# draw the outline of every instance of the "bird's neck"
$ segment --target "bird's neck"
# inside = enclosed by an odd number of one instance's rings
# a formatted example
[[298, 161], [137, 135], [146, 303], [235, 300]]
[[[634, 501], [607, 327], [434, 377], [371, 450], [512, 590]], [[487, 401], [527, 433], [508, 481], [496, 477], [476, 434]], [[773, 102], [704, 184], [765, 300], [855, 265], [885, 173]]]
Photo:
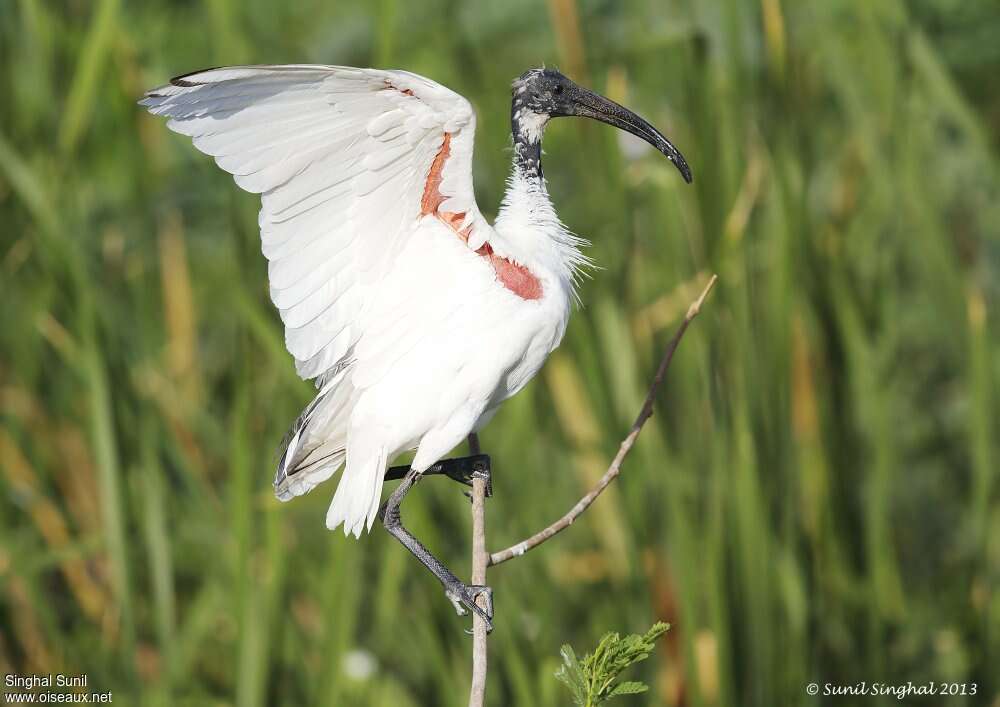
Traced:
[[550, 116], [533, 113], [520, 108], [516, 102], [512, 106], [511, 124], [514, 147], [514, 168], [525, 179], [539, 182], [544, 191], [544, 181], [541, 163], [541, 141], [544, 128]]
[[549, 197], [541, 165], [541, 137], [548, 117], [519, 110], [516, 101], [512, 109], [513, 163], [505, 194], [495, 224], [495, 229], [513, 249], [513, 254], [523, 261], [532, 261], [546, 268], [570, 287], [578, 269], [588, 261], [579, 250], [584, 241], [571, 233], [561, 222]]

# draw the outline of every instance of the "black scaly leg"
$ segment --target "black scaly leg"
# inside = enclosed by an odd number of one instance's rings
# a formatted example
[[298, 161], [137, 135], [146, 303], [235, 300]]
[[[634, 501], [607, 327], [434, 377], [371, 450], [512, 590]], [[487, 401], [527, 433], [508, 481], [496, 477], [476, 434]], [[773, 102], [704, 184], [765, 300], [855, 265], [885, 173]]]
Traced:
[[[402, 525], [400, 510], [401, 501], [423, 475], [407, 467], [393, 467], [386, 474], [386, 479], [402, 478], [402, 482], [392, 493], [380, 511], [380, 517], [386, 530], [402, 544], [428, 569], [434, 574], [443, 585], [446, 595], [460, 615], [466, 615], [470, 609], [481, 617], [487, 625], [487, 631], [492, 631], [492, 606], [491, 589], [485, 586], [464, 584]], [[471, 485], [473, 476], [486, 476], [489, 490], [489, 476], [490, 470], [489, 457], [485, 455], [476, 455], [472, 457], [442, 461], [427, 470], [423, 474], [444, 474], [462, 483]], [[487, 607], [485, 611], [476, 604], [476, 598], [482, 594], [487, 595]], [[400, 469], [406, 469], [405, 474], [399, 474]]]
[[[423, 476], [436, 475], [444, 475], [458, 482], [471, 487], [473, 478], [478, 477], [487, 479], [486, 497], [492, 497], [491, 470], [490, 456], [485, 454], [474, 454], [466, 457], [442, 460], [433, 465], [423, 472]], [[385, 474], [385, 480], [404, 479], [411, 468], [407, 465], [390, 467]]]

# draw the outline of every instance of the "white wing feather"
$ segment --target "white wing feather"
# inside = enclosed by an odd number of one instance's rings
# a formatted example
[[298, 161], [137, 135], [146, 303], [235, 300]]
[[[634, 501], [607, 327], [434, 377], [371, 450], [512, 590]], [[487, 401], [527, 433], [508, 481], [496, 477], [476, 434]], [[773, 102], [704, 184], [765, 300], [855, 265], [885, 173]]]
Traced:
[[[471, 243], [478, 248], [477, 227], [486, 224], [475, 203], [471, 177], [475, 116], [467, 100], [437, 83], [407, 72], [328, 66], [251, 66], [209, 70], [182, 77], [148, 93], [141, 102], [151, 113], [168, 116], [170, 129], [191, 137], [196, 148], [214, 157], [243, 190], [262, 194], [260, 217], [262, 251], [269, 261], [270, 294], [286, 328], [286, 345], [302, 378], [316, 378], [352, 354], [362, 335], [363, 314], [394, 260], [403, 253], [421, 218], [421, 203], [429, 172], [447, 133], [452, 135], [438, 190], [445, 199], [440, 210], [467, 214], [463, 226], [472, 226]], [[393, 318], [387, 311], [381, 321]]]

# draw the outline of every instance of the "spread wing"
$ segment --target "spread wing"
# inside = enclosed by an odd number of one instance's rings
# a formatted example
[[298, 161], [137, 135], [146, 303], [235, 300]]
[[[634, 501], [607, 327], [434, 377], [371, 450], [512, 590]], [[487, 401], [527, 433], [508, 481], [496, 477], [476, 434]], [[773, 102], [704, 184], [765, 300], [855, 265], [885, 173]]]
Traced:
[[232, 174], [240, 188], [263, 195], [259, 219], [263, 252], [269, 261], [270, 293], [285, 326], [286, 344], [303, 379], [319, 376], [346, 358], [360, 337], [360, 316], [373, 289], [385, 275], [430, 206], [456, 219], [455, 230], [473, 234], [484, 221], [475, 203], [471, 174], [475, 117], [468, 101], [434, 81], [406, 72], [331, 66], [296, 65], [228, 67], [203, 71], [178, 78], [150, 92], [140, 102], [152, 113], [170, 117], [168, 128], [192, 138], [195, 146]]

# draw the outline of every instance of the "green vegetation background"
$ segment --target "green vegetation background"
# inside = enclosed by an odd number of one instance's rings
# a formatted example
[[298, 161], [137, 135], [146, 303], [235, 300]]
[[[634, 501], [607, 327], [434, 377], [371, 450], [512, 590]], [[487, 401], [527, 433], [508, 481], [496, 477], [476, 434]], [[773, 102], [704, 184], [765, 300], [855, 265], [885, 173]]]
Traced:
[[[507, 173], [509, 80], [544, 62], [638, 110], [672, 137], [694, 167], [695, 184], [686, 187], [669, 163], [597, 124], [557, 121], [546, 136], [546, 171], [553, 197], [568, 226], [591, 239], [599, 270], [580, 287], [583, 306], [544, 372], [500, 413], [482, 436], [497, 471], [488, 518], [491, 547], [512, 543], [562, 513], [599, 476], [637, 410], [660, 349], [710, 272], [721, 281], [684, 341], [653, 418], [619, 481], [567, 534], [492, 573], [499, 625], [491, 640], [491, 705], [563, 705], [569, 696], [553, 677], [562, 642], [587, 650], [605, 630], [643, 631], [657, 618], [674, 626], [636, 675], [654, 688], [631, 704], [768, 706], [828, 702], [804, 696], [806, 683], [976, 681], [979, 694], [920, 704], [997, 704], [1000, 699], [1000, 427], [998, 423], [1000, 252], [1000, 10], [994, 2], [868, 0], [724, 2], [720, 0], [372, 3], [237, 1], [4, 0], [0, 12], [0, 663], [3, 672], [87, 673], [93, 691], [113, 690], [116, 705], [462, 705], [467, 694], [471, 640], [434, 581], [383, 533], [348, 541], [322, 525], [333, 484], [286, 506], [270, 490], [276, 445], [312, 391], [296, 377], [268, 296], [256, 225], [257, 200], [134, 102], [143, 91], [179, 73], [222, 63], [314, 62], [401, 67], [432, 77], [470, 98], [479, 113], [475, 181], [483, 213], [495, 214]], [[413, 530], [463, 575], [468, 573], [469, 505], [451, 483], [429, 479], [406, 508]]]

